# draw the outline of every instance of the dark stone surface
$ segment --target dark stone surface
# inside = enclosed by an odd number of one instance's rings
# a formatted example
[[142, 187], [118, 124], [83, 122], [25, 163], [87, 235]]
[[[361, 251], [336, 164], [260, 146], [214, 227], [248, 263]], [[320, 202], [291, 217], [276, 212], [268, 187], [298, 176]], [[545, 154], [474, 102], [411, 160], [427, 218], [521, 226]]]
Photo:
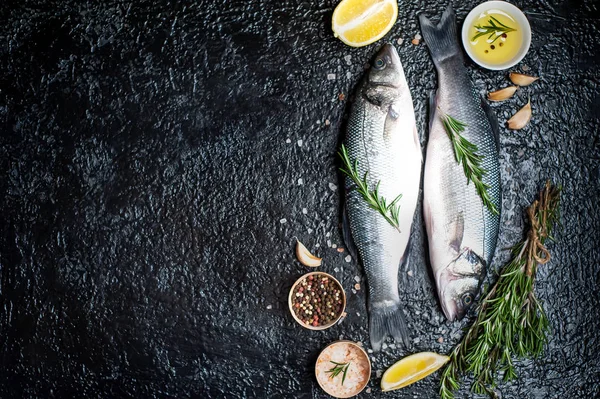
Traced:
[[[341, 337], [368, 343], [365, 291], [350, 292], [360, 268], [326, 243], [341, 245], [339, 191], [328, 186], [339, 182], [335, 154], [348, 104], [337, 96], [351, 92], [380, 43], [353, 50], [332, 37], [329, 22], [336, 1], [179, 2], [121, 1], [92, 2], [39, 0], [3, 3], [0, 12], [0, 228], [0, 391], [3, 398], [38, 397], [265, 397], [324, 398], [311, 371], [320, 348]], [[551, 248], [552, 262], [541, 269], [537, 290], [551, 320], [552, 332], [546, 354], [539, 360], [518, 363], [519, 381], [500, 386], [504, 398], [591, 398], [600, 395], [599, 337], [600, 221], [598, 206], [600, 183], [600, 17], [598, 1], [517, 1], [526, 12], [533, 28], [533, 46], [522, 64], [543, 79], [517, 93], [516, 99], [493, 105], [502, 123], [531, 96], [534, 121], [521, 132], [502, 130], [500, 154], [504, 189], [502, 223], [495, 267], [509, 259], [506, 249], [522, 236], [524, 210], [547, 177], [564, 185], [563, 226]], [[294, 259], [294, 236], [324, 258], [323, 269], [340, 278], [348, 294], [348, 316], [341, 324], [321, 333], [303, 330], [288, 313], [286, 299], [290, 284], [307, 270]], [[420, 217], [414, 230], [410, 271], [401, 270], [401, 291], [414, 341], [410, 352], [428, 350], [448, 352], [457, 341], [466, 322], [449, 324], [443, 318], [424, 264], [424, 232]], [[437, 81], [426, 47], [409, 43], [418, 31], [416, 14], [440, 15], [446, 2], [401, 2], [398, 22], [385, 40], [405, 39], [398, 48], [411, 86], [421, 140], [426, 143], [426, 100]], [[432, 398], [437, 394], [439, 374], [395, 393], [379, 394], [377, 373], [410, 351], [391, 347], [373, 357], [372, 393], [360, 397]], [[485, 71], [468, 64], [481, 93], [508, 85], [506, 73]], [[456, 6], [460, 22], [477, 1], [465, 1]]]

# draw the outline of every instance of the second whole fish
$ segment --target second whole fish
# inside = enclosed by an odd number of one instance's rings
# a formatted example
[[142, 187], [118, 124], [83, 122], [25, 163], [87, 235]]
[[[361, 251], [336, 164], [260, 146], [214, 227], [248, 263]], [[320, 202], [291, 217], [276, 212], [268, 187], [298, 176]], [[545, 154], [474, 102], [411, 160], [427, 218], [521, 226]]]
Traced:
[[[498, 235], [501, 204], [501, 195], [498, 141], [499, 128], [495, 115], [477, 92], [467, 73], [457, 37], [454, 11], [449, 7], [443, 14], [439, 23], [435, 25], [423, 15], [419, 16], [422, 33], [437, 70], [438, 80], [438, 90], [430, 104], [430, 127], [425, 161], [423, 210], [428, 238], [430, 259], [442, 309], [448, 320], [461, 319], [474, 302], [493, 257]], [[473, 182], [468, 183], [462, 164], [457, 163], [452, 144], [440, 118], [442, 112], [466, 124], [466, 129], [461, 135], [477, 147], [477, 152], [482, 158], [481, 165], [486, 172], [481, 180], [488, 186], [488, 194], [499, 213], [494, 213], [482, 202]]]

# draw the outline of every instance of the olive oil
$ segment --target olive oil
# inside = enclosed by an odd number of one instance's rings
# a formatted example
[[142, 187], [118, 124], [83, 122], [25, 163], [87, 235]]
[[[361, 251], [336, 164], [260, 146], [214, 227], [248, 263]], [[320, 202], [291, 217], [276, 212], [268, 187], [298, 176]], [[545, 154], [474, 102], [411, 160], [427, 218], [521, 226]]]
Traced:
[[508, 62], [516, 56], [520, 49], [523, 43], [522, 31], [516, 20], [506, 12], [496, 9], [492, 9], [485, 12], [481, 13], [479, 18], [474, 21], [469, 31], [469, 42], [474, 55], [479, 59], [491, 65], [500, 65]]

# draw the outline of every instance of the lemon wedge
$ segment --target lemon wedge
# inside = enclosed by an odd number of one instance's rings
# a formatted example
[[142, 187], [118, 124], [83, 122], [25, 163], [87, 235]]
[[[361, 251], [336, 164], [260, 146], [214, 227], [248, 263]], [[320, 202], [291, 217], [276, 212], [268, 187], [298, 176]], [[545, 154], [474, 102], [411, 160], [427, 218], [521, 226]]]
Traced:
[[398, 9], [397, 0], [342, 0], [335, 9], [332, 18], [332, 28], [335, 36], [348, 45], [354, 47], [359, 47], [367, 45], [376, 41], [383, 37], [392, 27], [396, 21], [398, 13]]
[[382, 391], [389, 391], [399, 389], [407, 386], [415, 382], [424, 378], [437, 370], [449, 361], [449, 357], [431, 352], [421, 352], [404, 358], [397, 362], [385, 371], [382, 377], [381, 384]]

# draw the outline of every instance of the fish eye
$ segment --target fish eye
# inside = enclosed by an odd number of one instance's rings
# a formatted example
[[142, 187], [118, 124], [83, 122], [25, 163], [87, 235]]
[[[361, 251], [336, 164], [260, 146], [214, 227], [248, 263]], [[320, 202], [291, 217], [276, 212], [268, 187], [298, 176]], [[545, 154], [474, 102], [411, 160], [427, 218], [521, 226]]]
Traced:
[[374, 64], [374, 68], [379, 70], [384, 68], [386, 64], [384, 60], [382, 58], [378, 58], [375, 62]]
[[473, 302], [474, 298], [472, 294], [468, 293], [464, 295], [463, 294], [462, 301], [465, 306], [470, 306]]

